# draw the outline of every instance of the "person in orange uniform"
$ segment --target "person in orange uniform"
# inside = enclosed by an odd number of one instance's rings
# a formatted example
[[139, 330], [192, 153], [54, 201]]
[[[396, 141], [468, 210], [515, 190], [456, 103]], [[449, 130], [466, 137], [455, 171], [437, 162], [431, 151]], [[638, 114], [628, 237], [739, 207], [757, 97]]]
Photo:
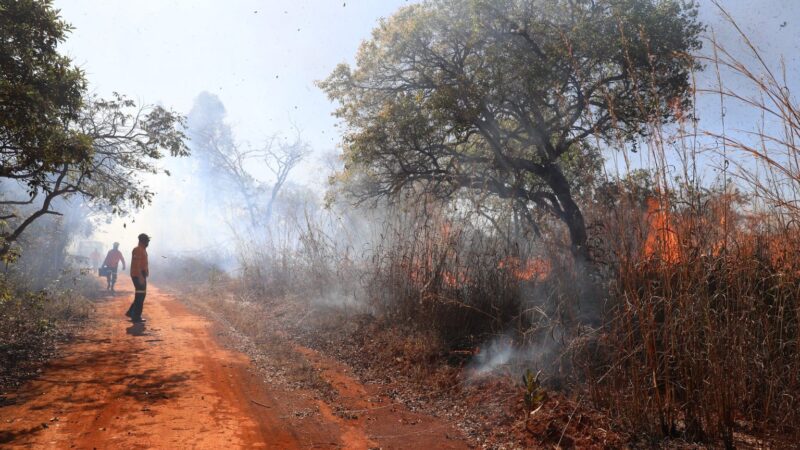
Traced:
[[130, 273], [135, 289], [135, 294], [134, 299], [126, 314], [134, 323], [145, 322], [142, 318], [143, 305], [146, 294], [147, 278], [149, 274], [148, 257], [146, 249], [149, 245], [150, 237], [143, 233], [138, 236], [138, 246], [133, 249], [130, 267]]
[[126, 263], [122, 254], [119, 250], [119, 243], [114, 241], [113, 247], [108, 253], [103, 263], [103, 267], [110, 269], [106, 277], [107, 279], [107, 289], [114, 293], [114, 287], [117, 280], [117, 271], [119, 263], [122, 262], [122, 268], [124, 271], [126, 267]]

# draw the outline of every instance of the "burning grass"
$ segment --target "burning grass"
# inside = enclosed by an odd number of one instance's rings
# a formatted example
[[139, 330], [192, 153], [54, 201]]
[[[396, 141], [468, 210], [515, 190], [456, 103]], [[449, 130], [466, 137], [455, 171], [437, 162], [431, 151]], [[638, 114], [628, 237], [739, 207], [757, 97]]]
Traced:
[[[706, 60], [717, 72], [718, 86], [700, 91], [718, 96], [722, 112], [735, 102], [762, 117], [755, 133], [698, 132], [689, 120], [680, 123], [675, 136], [655, 127], [649, 147], [655, 188], [640, 202], [643, 190], [628, 189], [615, 205], [595, 215], [601, 223], [602, 260], [609, 267], [610, 299], [601, 333], [583, 342], [581, 361], [587, 368], [588, 388], [595, 404], [611, 411], [650, 444], [668, 438], [733, 447], [741, 444], [782, 448], [798, 442], [800, 347], [800, 271], [800, 236], [796, 206], [800, 149], [795, 143], [800, 131], [794, 100], [785, 80], [779, 80], [744, 34], [740, 35], [757, 67], [743, 63], [711, 38], [713, 56]], [[702, 186], [697, 172], [709, 169], [699, 163], [702, 150], [713, 152], [721, 159], [720, 175], [711, 188]], [[721, 71], [748, 86], [752, 96], [723, 86]], [[700, 134], [716, 138], [717, 146], [699, 147]], [[667, 167], [669, 158], [681, 160], [682, 175]], [[664, 142], [673, 142], [676, 154], [670, 155]], [[742, 32], [729, 16], [735, 30]]]
[[[800, 280], [798, 276], [800, 235], [795, 229], [773, 228], [760, 217], [746, 216], [731, 209], [707, 207], [714, 202], [730, 206], [729, 197], [723, 195], [692, 203], [699, 206], [660, 212], [657, 222], [651, 221], [640, 256], [619, 258], [612, 287], [614, 295], [606, 326], [585, 357], [590, 363], [591, 394], [595, 404], [613, 410], [629, 428], [649, 437], [672, 437], [695, 441], [718, 441], [733, 447], [741, 433], [758, 435], [774, 443], [796, 439], [798, 376], [799, 364]], [[612, 253], [630, 255], [621, 241], [609, 241], [617, 244]], [[663, 236], [667, 221], [670, 239], [657, 241], [650, 236]], [[753, 221], [760, 221], [760, 227], [751, 227]]]
[[[385, 239], [374, 249], [373, 264], [369, 269], [366, 298], [375, 313], [389, 321], [411, 325], [432, 335], [450, 352], [473, 352], [496, 337], [505, 336], [521, 347], [533, 343], [547, 331], [564, 324], [567, 317], [577, 317], [581, 305], [575, 302], [586, 285], [575, 280], [580, 276], [565, 260], [533, 252], [533, 248], [521, 242], [511, 244], [501, 236], [487, 232], [467, 218], [456, 220], [444, 217], [443, 210], [432, 215], [429, 210], [406, 210], [404, 216], [386, 225], [381, 234]], [[558, 271], [559, 277], [550, 276]]]
[[[389, 384], [402, 397], [446, 411], [463, 411], [465, 429], [489, 448], [499, 442], [526, 445], [595, 446], [711, 444], [785, 447], [800, 441], [795, 425], [800, 419], [800, 234], [797, 195], [800, 190], [797, 107], [785, 83], [766, 68], [766, 76], [758, 75], [712, 41], [715, 57], [707, 62], [752, 82], [757, 95], [750, 99], [721, 85], [709, 91], [724, 101], [738, 101], [770, 118], [786, 136], [768, 136], [766, 122], [754, 134], [756, 143], [739, 141], [730, 135], [699, 131], [690, 114], [678, 114], [677, 130], [667, 131], [654, 124], [646, 144], [651, 167], [623, 174], [587, 188], [580, 199], [590, 226], [592, 261], [575, 261], [557, 224], [537, 216], [535, 230], [521, 230], [514, 206], [493, 204], [490, 214], [467, 195], [445, 204], [423, 197], [388, 209], [370, 228], [346, 231], [360, 238], [341, 241], [335, 230], [307, 216], [262, 245], [242, 245], [241, 272], [234, 280], [237, 306], [250, 312], [241, 316], [240, 328], [251, 329], [265, 316], [290, 337], [360, 367], [362, 376]], [[535, 409], [525, 402], [526, 388], [517, 381], [526, 369], [541, 370], [545, 397]], [[700, 153], [713, 153], [721, 159], [720, 178], [704, 185], [698, 173], [718, 168]], [[730, 161], [744, 161], [746, 157], [755, 161], [729, 172]], [[292, 312], [280, 319], [273, 309], [285, 308]], [[630, 142], [618, 142], [617, 147], [627, 152]]]

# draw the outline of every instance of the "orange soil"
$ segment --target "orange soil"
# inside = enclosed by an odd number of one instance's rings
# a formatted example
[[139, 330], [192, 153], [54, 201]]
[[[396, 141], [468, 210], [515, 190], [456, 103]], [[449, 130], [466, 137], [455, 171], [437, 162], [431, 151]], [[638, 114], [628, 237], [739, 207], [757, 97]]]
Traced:
[[150, 286], [144, 310], [148, 323], [133, 325], [123, 315], [132, 297], [130, 280], [121, 280], [122, 292], [98, 306], [95, 323], [35, 380], [9, 396], [13, 404], [0, 408], [0, 448], [214, 448], [267, 448], [282, 449], [305, 448], [467, 448], [451, 425], [441, 420], [412, 412], [383, 398], [369, 395], [370, 390], [345, 373], [348, 369], [310, 350], [298, 348], [338, 392], [340, 405], [327, 404], [312, 392], [267, 385], [245, 355], [226, 349], [215, 340], [213, 323], [187, 310], [176, 298]]

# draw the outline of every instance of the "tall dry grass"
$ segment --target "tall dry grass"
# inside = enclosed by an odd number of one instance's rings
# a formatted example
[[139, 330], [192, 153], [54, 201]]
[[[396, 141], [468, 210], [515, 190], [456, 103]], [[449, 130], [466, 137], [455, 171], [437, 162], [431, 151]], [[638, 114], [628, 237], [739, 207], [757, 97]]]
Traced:
[[[465, 196], [448, 204], [420, 201], [375, 211], [324, 212], [316, 210], [281, 219], [265, 238], [240, 240], [238, 277], [226, 281], [241, 302], [265, 302], [302, 297], [332, 307], [351, 305], [388, 325], [415, 329], [436, 342], [443, 358], [455, 351], [466, 355], [500, 337], [511, 343], [516, 357], [531, 365], [531, 354], [551, 342], [552, 356], [535, 362], [572, 382], [572, 388], [587, 391], [594, 404], [611, 412], [624, 430], [652, 443], [668, 438], [730, 446], [746, 441], [776, 446], [799, 441], [800, 379], [800, 221], [797, 195], [800, 184], [800, 115], [790, 91], [743, 35], [743, 42], [755, 56], [746, 64], [711, 39], [711, 55], [704, 59], [707, 69], [717, 73], [718, 86], [698, 89], [696, 95], [717, 96], [723, 112], [730, 102], [741, 103], [764, 119], [753, 134], [726, 131], [724, 115], [717, 130], [703, 132], [691, 114], [682, 115], [675, 130], [654, 125], [647, 143], [649, 165], [636, 171], [631, 167], [588, 189], [583, 206], [591, 226], [594, 262], [577, 265], [563, 246], [559, 227], [544, 220], [540, 239], [520, 234], [510, 211], [483, 213], [463, 206], [471, 200]], [[733, 75], [749, 82], [751, 95], [728, 88], [721, 81]], [[704, 176], [716, 170], [720, 175], [705, 183]], [[370, 217], [362, 221], [340, 217], [345, 215]], [[570, 355], [575, 367], [564, 363], [563, 355]]]
[[[381, 239], [372, 250], [368, 278], [367, 300], [379, 314], [397, 323], [412, 324], [419, 329], [436, 333], [447, 348], [454, 350], [475, 349], [495, 337], [504, 336], [521, 346], [534, 340], [533, 336], [541, 334], [578, 314], [578, 306], [554, 300], [555, 296], [563, 295], [566, 291], [553, 285], [551, 274], [556, 270], [562, 275], [558, 280], [566, 279], [568, 274], [559, 264], [563, 262], [550, 257], [524, 240], [509, 239], [510, 232], [501, 234], [472, 214], [460, 214], [447, 206], [432, 201], [409, 206], [393, 213], [382, 226]], [[497, 217], [495, 223], [506, 222], [508, 218]], [[505, 230], [513, 228], [506, 223]]]
[[[728, 15], [750, 54], [740, 58], [711, 38], [711, 55], [703, 58], [707, 68], [716, 74], [717, 86], [698, 89], [697, 95], [717, 96], [721, 108], [720, 127], [710, 131], [698, 130], [696, 122], [685, 121], [673, 132], [655, 127], [648, 146], [655, 189], [648, 208], [636, 189], [618, 182], [625, 196], [596, 218], [606, 225], [602, 230], [606, 261], [611, 267], [611, 301], [604, 326], [594, 338], [583, 342], [581, 361], [586, 364], [591, 395], [596, 404], [614, 412], [625, 426], [651, 442], [670, 437], [734, 447], [743, 443], [780, 447], [800, 440], [796, 424], [800, 418], [800, 233], [797, 204], [800, 150], [795, 141], [800, 134], [797, 105], [785, 78], [776, 77], [760, 53]], [[747, 110], [758, 120], [752, 132], [725, 129], [725, 112], [729, 107]], [[715, 169], [721, 173], [709, 187], [699, 179]], [[679, 161], [683, 170], [669, 170], [670, 161]], [[726, 86], [722, 80], [737, 80], [736, 89]]]

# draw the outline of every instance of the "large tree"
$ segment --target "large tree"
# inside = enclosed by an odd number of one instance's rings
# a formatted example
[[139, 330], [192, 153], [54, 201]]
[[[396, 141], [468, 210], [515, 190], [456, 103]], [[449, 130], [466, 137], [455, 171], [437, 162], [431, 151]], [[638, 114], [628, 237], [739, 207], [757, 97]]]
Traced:
[[[192, 144], [193, 152], [200, 164], [202, 175], [215, 185], [206, 185], [206, 189], [213, 189], [215, 198], [220, 192], [231, 193], [241, 199], [249, 217], [251, 231], [263, 226], [269, 225], [275, 205], [279, 195], [289, 179], [290, 174], [310, 151], [309, 144], [302, 140], [299, 129], [293, 142], [283, 139], [278, 135], [272, 135], [259, 147], [244, 146], [236, 142], [230, 127], [225, 121], [226, 115], [225, 107], [217, 96], [203, 91], [195, 100], [195, 104], [188, 117], [188, 131]], [[270, 183], [252, 176], [255, 168], [266, 168], [275, 176], [275, 183]]]
[[21, 180], [33, 188], [44, 182], [50, 173], [63, 164], [83, 159], [91, 149], [90, 141], [84, 138], [78, 130], [70, 129], [67, 124], [79, 118], [85, 94], [85, 82], [83, 74], [68, 58], [58, 53], [57, 44], [63, 40], [71, 28], [57, 16], [49, 1], [23, 0], [0, 0], [0, 177]]
[[361, 196], [392, 196], [411, 186], [448, 198], [465, 189], [481, 190], [551, 214], [567, 226], [575, 255], [588, 256], [586, 225], [575, 196], [575, 183], [565, 166], [593, 152], [592, 143], [635, 139], [645, 133], [649, 124], [668, 122], [690, 105], [690, 72], [698, 66], [689, 55], [700, 47], [701, 26], [696, 19], [696, 4], [679, 0], [432, 0], [403, 8], [375, 29], [371, 38], [361, 45], [354, 69], [343, 63], [319, 86], [340, 105], [336, 113], [346, 126], [344, 140], [345, 172], [341, 175], [367, 177], [369, 187]]
[[121, 214], [149, 203], [153, 194], [142, 181], [142, 174], [159, 172], [157, 161], [165, 155], [183, 156], [188, 154], [182, 129], [183, 117], [158, 106], [139, 106], [120, 94], [107, 101], [87, 95], [84, 75], [69, 59], [59, 54], [57, 48], [70, 29], [48, 0], [0, 0], [0, 220], [0, 257], [7, 257], [22, 234], [40, 217], [61, 214], [54, 207], [56, 199], [80, 195], [94, 207], [108, 212]]

